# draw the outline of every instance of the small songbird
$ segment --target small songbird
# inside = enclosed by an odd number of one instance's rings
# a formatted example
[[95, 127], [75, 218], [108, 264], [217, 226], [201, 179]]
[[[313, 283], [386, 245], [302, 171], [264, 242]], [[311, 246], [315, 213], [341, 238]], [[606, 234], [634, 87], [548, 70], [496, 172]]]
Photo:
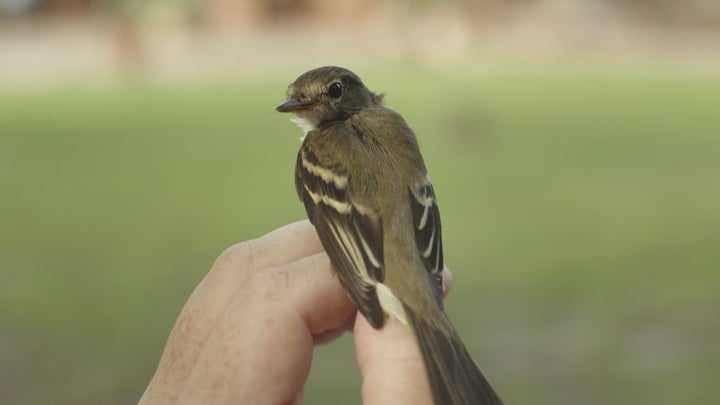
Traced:
[[288, 87], [288, 101], [275, 108], [280, 112], [290, 112], [296, 115], [295, 121], [305, 132], [296, 165], [295, 186], [343, 287], [357, 308], [373, 327], [382, 328], [387, 316], [411, 327], [423, 357], [435, 404], [502, 404], [501, 400], [477, 367], [443, 310], [442, 291], [443, 259], [440, 218], [435, 195], [414, 134], [401, 116], [383, 105], [383, 97], [368, 90], [356, 74], [341, 67], [322, 67], [304, 73]]

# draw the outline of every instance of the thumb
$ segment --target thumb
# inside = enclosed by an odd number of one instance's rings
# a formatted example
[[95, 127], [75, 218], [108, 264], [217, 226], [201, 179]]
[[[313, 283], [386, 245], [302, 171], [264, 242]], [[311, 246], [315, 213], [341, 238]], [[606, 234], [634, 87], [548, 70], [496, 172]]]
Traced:
[[357, 358], [363, 380], [362, 389], [363, 404], [432, 404], [432, 397], [422, 357], [411, 327], [405, 325], [394, 319], [387, 318], [381, 329], [374, 329], [360, 313], [356, 318], [354, 330], [354, 336]]

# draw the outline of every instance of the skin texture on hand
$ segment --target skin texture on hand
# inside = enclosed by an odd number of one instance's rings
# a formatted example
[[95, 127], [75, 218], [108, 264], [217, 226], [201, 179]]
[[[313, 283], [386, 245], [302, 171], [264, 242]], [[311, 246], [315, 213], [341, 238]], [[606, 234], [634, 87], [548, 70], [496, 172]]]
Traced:
[[[390, 318], [380, 330], [373, 329], [362, 316], [355, 317], [356, 311], [333, 272], [312, 225], [306, 220], [276, 230], [261, 238], [241, 243], [226, 250], [218, 259], [186, 303], [169, 337], [157, 370], [139, 404], [192, 404], [201, 403], [224, 404], [301, 404], [304, 385], [309, 374], [314, 345], [330, 341], [349, 329], [353, 330], [358, 362], [363, 380], [362, 395], [364, 404], [415, 404], [432, 403], [422, 358], [409, 328]], [[449, 272], [444, 272], [446, 286], [450, 285]]]

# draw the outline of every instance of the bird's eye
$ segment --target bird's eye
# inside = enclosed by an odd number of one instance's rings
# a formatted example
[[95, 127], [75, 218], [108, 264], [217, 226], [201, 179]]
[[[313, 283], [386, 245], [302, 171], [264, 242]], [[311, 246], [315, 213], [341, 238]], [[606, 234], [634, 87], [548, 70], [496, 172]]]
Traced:
[[329, 95], [334, 98], [338, 98], [341, 97], [342, 93], [342, 85], [340, 82], [336, 82], [332, 84], [331, 84], [328, 89], [328, 95]]

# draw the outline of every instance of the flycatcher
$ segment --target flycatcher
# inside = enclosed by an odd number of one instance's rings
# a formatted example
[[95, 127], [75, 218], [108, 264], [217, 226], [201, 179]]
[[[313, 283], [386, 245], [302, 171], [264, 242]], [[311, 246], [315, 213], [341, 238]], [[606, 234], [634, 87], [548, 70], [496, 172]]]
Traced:
[[368, 90], [358, 76], [347, 69], [336, 67], [322, 67], [304, 73], [288, 87], [288, 101], [275, 108], [280, 112], [290, 112], [296, 115], [295, 121], [304, 131], [303, 142], [297, 158], [295, 180], [296, 190], [344, 288], [358, 309], [373, 327], [380, 329], [388, 316], [408, 326], [413, 330], [423, 357], [435, 404], [499, 404], [503, 403], [477, 367], [443, 310], [442, 291], [443, 259], [440, 216], [434, 192], [414, 134], [401, 116], [383, 105], [383, 97]]

